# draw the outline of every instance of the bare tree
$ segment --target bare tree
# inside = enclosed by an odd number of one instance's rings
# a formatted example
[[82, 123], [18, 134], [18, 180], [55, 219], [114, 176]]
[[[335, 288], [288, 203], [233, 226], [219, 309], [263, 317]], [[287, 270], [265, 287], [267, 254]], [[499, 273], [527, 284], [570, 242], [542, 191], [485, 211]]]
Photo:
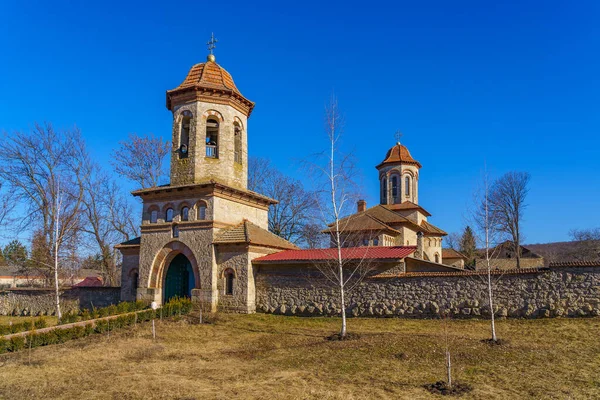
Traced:
[[113, 151], [111, 163], [118, 174], [138, 184], [142, 188], [155, 187], [160, 185], [162, 180], [167, 176], [164, 166], [165, 158], [171, 149], [171, 143], [151, 134], [144, 136], [139, 136], [135, 134], [130, 134], [128, 140], [119, 142], [119, 148]]
[[305, 226], [313, 222], [317, 210], [314, 193], [306, 190], [301, 182], [286, 175], [272, 166], [268, 160], [261, 158], [250, 158], [250, 170], [249, 189], [278, 200], [278, 203], [270, 207], [268, 220], [269, 230], [279, 236], [289, 241], [299, 244], [305, 239]]
[[460, 247], [460, 241], [461, 237], [459, 233], [455, 232], [452, 232], [444, 239], [445, 247], [448, 248], [459, 251]]
[[591, 229], [574, 229], [569, 232], [569, 236], [571, 237], [572, 241], [577, 242], [575, 246], [576, 250], [573, 255], [576, 259], [584, 261], [594, 261], [600, 259], [600, 228], [593, 228]]
[[[13, 201], [23, 205], [22, 214], [14, 226], [16, 230], [28, 230], [34, 227], [39, 233], [39, 239], [44, 241], [44, 247], [51, 250], [51, 260], [57, 260], [59, 251], [66, 250], [65, 245], [72, 245], [76, 242], [82, 224], [81, 211], [84, 193], [82, 183], [85, 178], [85, 158], [87, 153], [78, 128], [64, 131], [56, 131], [51, 124], [35, 124], [32, 132], [15, 132], [11, 135], [4, 133], [4, 139], [0, 144], [0, 176], [11, 192]], [[56, 269], [56, 262], [50, 264], [45, 260], [38, 260], [40, 265], [51, 270]]]
[[326, 153], [313, 157], [313, 159], [322, 160], [322, 164], [311, 162], [307, 163], [311, 172], [317, 175], [312, 180], [323, 185], [317, 192], [317, 204], [324, 221], [334, 221], [329, 224], [330, 243], [335, 256], [330, 256], [331, 252], [323, 251], [325, 257], [314, 265], [324, 278], [338, 291], [342, 321], [339, 337], [343, 340], [347, 335], [346, 294], [359, 284], [372, 268], [367, 247], [346, 249], [347, 244], [354, 240], [349, 238], [353, 234], [346, 229], [352, 218], [343, 218], [351, 214], [357, 196], [353, 179], [356, 175], [354, 169], [354, 163], [351, 155], [340, 156], [338, 149], [342, 132], [342, 120], [336, 99], [332, 98], [325, 112], [325, 128], [328, 140], [329, 148]]
[[486, 277], [485, 281], [487, 288], [487, 302], [489, 307], [490, 317], [490, 324], [492, 341], [497, 343], [497, 338], [495, 322], [494, 296], [493, 289], [494, 283], [492, 279], [492, 260], [494, 257], [494, 251], [498, 247], [494, 245], [498, 232], [497, 228], [500, 224], [494, 219], [498, 216], [492, 212], [489, 186], [487, 172], [485, 172], [483, 179], [483, 187], [481, 192], [476, 198], [476, 204], [474, 220], [480, 234], [483, 246], [483, 253], [485, 257]]
[[493, 217], [493, 221], [496, 225], [495, 228], [510, 238], [515, 251], [517, 268], [520, 268], [520, 264], [521, 254], [520, 247], [522, 239], [521, 224], [526, 206], [525, 200], [529, 190], [530, 175], [525, 172], [516, 172], [512, 171], [505, 174], [495, 181], [491, 187], [489, 193], [489, 211]]
[[118, 185], [107, 176], [102, 173], [99, 166], [90, 162], [90, 172], [83, 183], [85, 192], [83, 212], [86, 220], [82, 230], [91, 240], [94, 250], [99, 256], [100, 269], [104, 279], [104, 283], [109, 286], [115, 286], [119, 284], [119, 253], [114, 249], [114, 245], [120, 242], [128, 240], [137, 235], [138, 231], [138, 224], [135, 218], [130, 205], [122, 194]]

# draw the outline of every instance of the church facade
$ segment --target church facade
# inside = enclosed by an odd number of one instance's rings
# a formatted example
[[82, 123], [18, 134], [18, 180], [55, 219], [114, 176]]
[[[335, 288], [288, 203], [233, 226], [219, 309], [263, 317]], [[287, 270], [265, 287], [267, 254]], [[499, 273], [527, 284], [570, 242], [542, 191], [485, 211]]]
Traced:
[[[261, 269], [278, 270], [303, 267], [330, 255], [326, 250], [300, 250], [293, 244], [268, 231], [268, 209], [277, 201], [247, 189], [248, 165], [247, 137], [248, 123], [254, 104], [240, 93], [229, 73], [219, 65], [211, 53], [205, 63], [195, 64], [179, 86], [166, 92], [166, 106], [172, 114], [172, 147], [169, 184], [132, 192], [143, 201], [141, 236], [116, 246], [123, 255], [121, 293], [121, 299], [150, 301], [160, 304], [175, 296], [190, 296], [207, 310], [251, 313], [256, 311], [255, 277]], [[408, 271], [451, 271], [457, 268], [442, 265], [441, 241], [445, 233], [428, 222], [429, 213], [418, 205], [418, 185], [420, 164], [412, 158], [406, 147], [398, 143], [389, 150], [383, 162], [377, 166], [381, 188], [380, 204], [367, 210], [365, 201], [359, 202], [357, 213], [345, 219], [343, 226], [348, 248], [364, 248], [363, 257], [368, 257], [383, 270]]]

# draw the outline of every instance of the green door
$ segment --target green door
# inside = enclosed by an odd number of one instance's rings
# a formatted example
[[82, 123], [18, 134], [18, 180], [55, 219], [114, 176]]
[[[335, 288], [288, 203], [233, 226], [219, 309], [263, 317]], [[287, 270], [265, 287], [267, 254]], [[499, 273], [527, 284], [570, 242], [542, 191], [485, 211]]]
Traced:
[[168, 302], [172, 297], [191, 297], [191, 291], [195, 286], [195, 282], [193, 272], [190, 261], [182, 254], [178, 254], [171, 262], [168, 268], [165, 282], [164, 303]]

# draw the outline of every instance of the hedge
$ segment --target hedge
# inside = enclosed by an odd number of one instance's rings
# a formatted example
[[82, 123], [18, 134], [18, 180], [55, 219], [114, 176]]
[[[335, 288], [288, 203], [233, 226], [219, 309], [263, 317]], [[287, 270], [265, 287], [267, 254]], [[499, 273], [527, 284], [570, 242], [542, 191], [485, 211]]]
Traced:
[[165, 318], [180, 315], [188, 314], [192, 308], [191, 300], [186, 298], [174, 298], [164, 305], [163, 307], [156, 310], [149, 309], [137, 312], [137, 314], [120, 315], [116, 318], [109, 320], [99, 320], [95, 322], [95, 325], [91, 322], [83, 326], [76, 326], [68, 328], [63, 328], [57, 327], [49, 331], [41, 333], [35, 333], [35, 331], [23, 336], [14, 336], [10, 340], [0, 337], [0, 354], [7, 352], [14, 352], [31, 347], [31, 348], [67, 342], [67, 341], [88, 336], [95, 333], [104, 333], [118, 329], [128, 327], [140, 322], [146, 322], [159, 317]]
[[44, 328], [48, 325], [45, 319], [40, 317], [34, 320], [25, 321], [25, 322], [14, 323], [10, 325], [0, 325], [0, 336], [36, 329]]

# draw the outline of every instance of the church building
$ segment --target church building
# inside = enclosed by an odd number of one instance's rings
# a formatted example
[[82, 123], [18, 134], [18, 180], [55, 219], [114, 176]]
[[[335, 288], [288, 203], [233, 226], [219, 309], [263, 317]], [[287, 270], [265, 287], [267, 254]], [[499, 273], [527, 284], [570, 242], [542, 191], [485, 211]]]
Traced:
[[[247, 189], [248, 167], [248, 120], [255, 104], [241, 94], [230, 74], [217, 63], [211, 50], [206, 62], [193, 65], [180, 86], [166, 92], [166, 107], [172, 114], [172, 146], [169, 185], [136, 190], [132, 193], [143, 201], [141, 236], [116, 246], [123, 255], [121, 299], [151, 301], [161, 304], [176, 296], [187, 296], [202, 304], [206, 310], [251, 313], [256, 311], [255, 277], [262, 268], [281, 269], [297, 268], [332, 256], [326, 249], [304, 250], [268, 231], [268, 209], [277, 201]], [[429, 213], [418, 205], [418, 185], [420, 164], [412, 158], [407, 148], [399, 143], [389, 150], [383, 162], [377, 166], [381, 188], [380, 204], [367, 210], [365, 201], [359, 202], [357, 213], [344, 220], [344, 231], [348, 236], [347, 247], [365, 250], [351, 255], [371, 258], [382, 270], [411, 271], [451, 271], [457, 268], [443, 265], [441, 243], [445, 232], [427, 222]]]

